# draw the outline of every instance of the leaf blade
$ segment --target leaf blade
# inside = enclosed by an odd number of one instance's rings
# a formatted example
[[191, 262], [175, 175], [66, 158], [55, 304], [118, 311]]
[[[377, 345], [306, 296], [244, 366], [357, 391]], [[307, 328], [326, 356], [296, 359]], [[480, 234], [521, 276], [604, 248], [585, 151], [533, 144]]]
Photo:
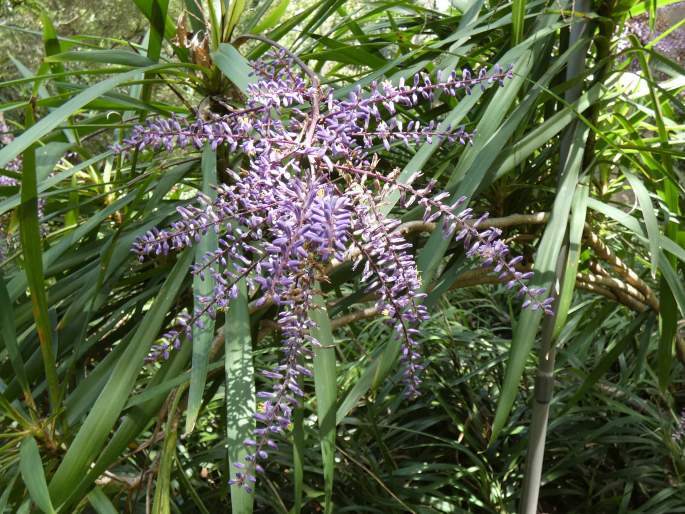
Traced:
[[[243, 442], [247, 438], [251, 438], [256, 425], [253, 415], [256, 409], [255, 382], [250, 324], [250, 316], [248, 306], [248, 295], [245, 281], [241, 279], [238, 283], [238, 296], [231, 301], [226, 317], [225, 332], [225, 345], [226, 409], [227, 418], [226, 427], [228, 462], [230, 467], [229, 476], [234, 479], [236, 475], [235, 464], [244, 462], [248, 452]], [[249, 514], [253, 511], [254, 495], [236, 485], [231, 485], [231, 498], [232, 512], [239, 514]]]
[[[193, 330], [192, 349], [192, 363], [190, 385], [184, 433], [188, 434], [193, 431], [201, 406], [207, 375], [209, 360], [209, 354], [213, 340], [215, 323], [213, 317], [204, 314], [201, 318], [202, 326], [194, 325]], [[217, 178], [217, 167], [216, 154], [208, 144], [203, 150], [201, 165], [203, 180], [203, 193], [213, 200], [216, 196], [215, 189]], [[195, 310], [199, 312], [202, 308], [202, 303], [196, 300], [201, 297], [208, 297], [212, 292], [215, 286], [215, 281], [212, 271], [215, 266], [211, 266], [203, 276], [196, 275], [193, 280], [193, 289], [196, 302]], [[217, 250], [218, 246], [218, 237], [215, 231], [209, 230], [196, 245], [196, 252], [195, 263], [196, 267], [202, 266], [206, 255]]]
[[52, 503], [48, 489], [40, 454], [36, 441], [33, 437], [27, 437], [22, 443], [20, 449], [20, 469], [23, 481], [27, 488], [32, 499], [41, 510], [47, 514], [54, 514], [55, 510]]
[[86, 473], [90, 462], [94, 458], [114, 426], [134, 384], [136, 376], [161, 326], [165, 316], [183, 283], [193, 256], [193, 252], [186, 250], [179, 257], [152, 306], [145, 316], [135, 333], [132, 341], [115, 365], [111, 375], [90, 412], [81, 426], [50, 482], [50, 491], [58, 506], [68, 498], [74, 483], [78, 482]]
[[323, 465], [325, 502], [324, 509], [325, 514], [333, 513], [333, 505], [332, 501], [335, 466], [336, 389], [336, 362], [333, 336], [329, 317], [327, 313], [323, 296], [317, 295], [312, 302], [314, 306], [310, 315], [316, 326], [312, 331], [313, 335], [320, 344], [314, 350], [313, 368], [314, 372], [315, 391], [317, 402], [317, 409]]

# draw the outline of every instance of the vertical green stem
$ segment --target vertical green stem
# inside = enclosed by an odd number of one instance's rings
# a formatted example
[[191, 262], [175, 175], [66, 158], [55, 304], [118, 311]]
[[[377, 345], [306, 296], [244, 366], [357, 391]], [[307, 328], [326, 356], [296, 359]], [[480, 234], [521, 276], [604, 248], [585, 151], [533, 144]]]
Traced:
[[[520, 510], [521, 514], [536, 514], [542, 474], [546, 436], [550, 404], [553, 394], [555, 358], [556, 354], [554, 346], [554, 328], [557, 315], [549, 316], [543, 320], [540, 354], [535, 383], [533, 408], [529, 436], [528, 452], [522, 492]], [[557, 261], [557, 276], [563, 280], [564, 268], [568, 247], [567, 240], [565, 239]], [[554, 305], [555, 313], [559, 306], [558, 295]]]
[[[571, 301], [565, 301], [563, 307], [566, 312], [559, 312], [561, 306], [559, 289], [563, 283], [565, 288], [575, 284], [565, 279], [569, 249], [569, 236], [568, 231], [563, 239], [557, 259], [553, 288], [555, 288], [554, 315], [545, 318], [542, 326], [540, 356], [536, 376], [533, 406], [529, 436], [527, 460], [519, 509], [520, 514], [536, 514], [538, 510], [538, 502], [542, 478], [546, 437], [550, 406], [553, 395], [555, 359], [556, 354], [554, 343], [559, 330], [557, 318], [563, 323]], [[567, 128], [561, 139], [560, 152], [559, 185], [563, 182], [567, 174], [571, 173], [571, 167], [582, 167], [584, 150], [583, 145], [588, 132], [576, 121]], [[587, 47], [582, 47], [570, 58], [566, 72], [566, 80], [580, 79], [584, 75], [587, 52]], [[569, 48], [585, 36], [589, 29], [587, 21], [581, 20], [573, 24], [570, 33]], [[568, 103], [572, 103], [580, 97], [583, 86], [582, 81], [566, 92], [565, 99]], [[576, 11], [587, 12], [591, 8], [589, 0], [577, 0]], [[560, 291], [566, 297], [568, 291]]]

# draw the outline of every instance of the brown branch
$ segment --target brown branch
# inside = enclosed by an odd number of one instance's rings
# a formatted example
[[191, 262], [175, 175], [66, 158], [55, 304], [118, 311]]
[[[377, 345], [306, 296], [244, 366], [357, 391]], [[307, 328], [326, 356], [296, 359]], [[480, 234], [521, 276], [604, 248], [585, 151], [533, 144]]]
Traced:
[[[646, 304], [627, 292], [625, 284], [616, 279], [609, 281], [602, 281], [593, 276], [592, 280], [586, 280], [587, 275], [579, 275], [575, 286], [581, 289], [595, 293], [622, 304], [629, 308], [638, 312], [643, 312], [649, 308]], [[491, 274], [492, 268], [481, 268], [473, 270], [468, 270], [461, 275], [449, 289], [453, 290], [481, 285], [505, 283], [509, 277], [499, 278], [496, 274]], [[374, 317], [380, 314], [375, 307], [367, 307], [349, 313], [331, 320], [332, 328], [336, 329], [354, 322]], [[363, 298], [359, 301], [367, 300]]]
[[[608, 299], [620, 303], [634, 311], [643, 312], [649, 308], [659, 312], [659, 303], [651, 289], [640, 277], [613, 253], [586, 224], [585, 231], [585, 240], [600, 258], [607, 262], [624, 280], [612, 277], [598, 261], [590, 261], [589, 266], [593, 273], [577, 274], [576, 288], [604, 296]], [[521, 225], [536, 225], [545, 224], [549, 218], [549, 213], [539, 212], [531, 214], [514, 214], [509, 216], [488, 219], [479, 224], [479, 228], [503, 228]], [[492, 273], [492, 268], [480, 268], [463, 272], [450, 289], [456, 289], [488, 284], [498, 284], [508, 281], [507, 277], [500, 279]], [[339, 328], [357, 321], [371, 318], [379, 314], [375, 307], [367, 307], [346, 314], [331, 320], [332, 328]], [[394, 230], [403, 235], [420, 232], [433, 232], [437, 227], [438, 223], [425, 223], [421, 220], [405, 222]], [[275, 323], [265, 319], [261, 325], [257, 340], [261, 340], [278, 327]], [[213, 343], [211, 354], [216, 356], [223, 344], [223, 334], [218, 334]], [[249, 305], [250, 314], [271, 305], [270, 301], [257, 307], [256, 300]], [[331, 273], [344, 263], [332, 262], [327, 271]], [[373, 300], [376, 295], [368, 294], [359, 299], [359, 303]], [[353, 260], [356, 254], [347, 255], [347, 260]], [[519, 267], [523, 270], [530, 270], [530, 267]], [[685, 356], [685, 341], [682, 349]]]
[[350, 324], [356, 321], [373, 317], [379, 314], [378, 308], [374, 307], [368, 307], [368, 308], [357, 310], [339, 317], [331, 320], [331, 327], [334, 329]]
[[654, 311], [659, 312], [659, 302], [655, 295], [649, 286], [630, 268], [617, 256], [609, 248], [586, 224], [584, 233], [586, 242], [594, 251], [597, 256], [608, 263], [627, 283], [639, 290], [646, 300], [646, 302]]
[[595, 283], [577, 279], [576, 282], [576, 287], [580, 289], [600, 295], [615, 302], [620, 303], [637, 312], [643, 312], [649, 308], [646, 304], [641, 303], [633, 297], [620, 291], [614, 290]]
[[599, 275], [591, 273], [587, 273], [585, 274], [579, 274], [579, 278], [590, 283], [596, 283], [605, 287], [622, 292], [631, 296], [636, 300], [643, 304], [647, 303], [645, 296], [633, 286], [616, 278], [605, 275]]
[[[496, 218], [489, 218], [481, 222], [477, 228], [504, 228], [514, 226], [529, 224], [545, 224], [549, 218], [549, 213], [543, 212], [538, 212], [533, 214], [514, 214], [509, 216]], [[396, 231], [402, 234], [406, 234], [414, 232], [431, 232], [435, 230], [438, 225], [437, 223], [426, 223], [419, 220], [406, 222], [397, 227]], [[474, 224], [471, 222], [466, 222], [466, 224]]]

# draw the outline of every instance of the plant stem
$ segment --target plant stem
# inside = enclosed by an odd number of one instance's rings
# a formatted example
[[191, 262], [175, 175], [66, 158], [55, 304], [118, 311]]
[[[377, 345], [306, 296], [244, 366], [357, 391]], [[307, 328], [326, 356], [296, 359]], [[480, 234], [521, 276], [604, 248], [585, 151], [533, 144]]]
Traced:
[[[552, 293], [555, 297], [553, 310], [555, 314], [544, 319], [542, 327], [540, 355], [536, 376], [533, 407], [529, 435], [528, 451], [519, 512], [523, 514], [536, 514], [538, 510], [538, 502], [541, 485], [546, 437], [550, 405], [553, 395], [555, 356], [555, 327], [560, 305], [560, 285], [565, 283], [566, 264], [569, 251], [569, 234], [567, 229], [557, 259]], [[560, 185], [571, 166], [582, 166], [583, 160], [578, 161], [573, 157], [573, 152], [583, 152], [584, 148], [574, 146], [584, 137], [580, 132], [579, 120], [574, 120], [562, 135], [560, 147], [559, 174], [558, 180]], [[585, 71], [588, 44], [580, 47], [570, 59], [566, 71], [566, 80], [582, 79]], [[584, 18], [571, 24], [569, 48], [593, 30]], [[572, 103], [580, 97], [583, 86], [582, 80], [578, 84], [567, 91], [565, 95], [566, 102]], [[590, 0], [577, 0], [574, 11], [587, 12], [591, 9]], [[561, 317], [565, 317], [567, 313], [562, 313]]]
[[[536, 514], [540, 488], [550, 404], [553, 395], [554, 379], [554, 371], [556, 351], [554, 345], [554, 329], [556, 322], [557, 314], [553, 316], [547, 316], [543, 321], [541, 339], [540, 358], [536, 374], [534, 393], [534, 400], [529, 435], [529, 441], [525, 475], [522, 490], [520, 509], [521, 514]], [[559, 279], [559, 283], [563, 283], [564, 273], [568, 250], [568, 238], [566, 237], [562, 246], [557, 262], [556, 274]], [[559, 300], [559, 294], [555, 295], [554, 312], [558, 314]]]

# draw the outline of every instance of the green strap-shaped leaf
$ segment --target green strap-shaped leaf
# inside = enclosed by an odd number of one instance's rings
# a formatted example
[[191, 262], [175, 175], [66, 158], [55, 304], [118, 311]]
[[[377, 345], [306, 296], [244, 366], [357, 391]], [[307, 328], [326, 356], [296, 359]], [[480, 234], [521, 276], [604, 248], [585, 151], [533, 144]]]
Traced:
[[252, 71], [245, 57], [240, 54], [236, 48], [231, 45], [226, 43], [222, 43], [215, 52], [212, 53], [212, 58], [214, 62], [226, 78], [227, 78], [246, 95], [248, 85], [255, 81]]
[[581, 244], [587, 210], [587, 202], [589, 193], [589, 189], [587, 185], [581, 183], [576, 190], [572, 205], [572, 212], [569, 224], [569, 244], [563, 282], [560, 288], [559, 298], [557, 303], [555, 324], [551, 340], [555, 341], [566, 323], [569, 311], [573, 298], [573, 294], [575, 290], [576, 278], [581, 252]]
[[313, 330], [313, 336], [321, 344], [314, 349], [314, 357], [313, 361], [315, 389], [323, 466], [325, 502], [324, 507], [324, 513], [329, 514], [333, 512], [333, 505], [332, 501], [335, 461], [336, 400], [337, 394], [335, 344], [333, 337], [330, 320], [322, 296], [316, 295], [313, 302], [314, 307], [310, 315], [317, 327]]
[[278, 0], [278, 3], [264, 16], [258, 22], [252, 29], [251, 32], [258, 34], [263, 32], [276, 26], [285, 13], [286, 10], [289, 4], [289, 0]]
[[298, 514], [301, 512], [304, 487], [304, 456], [305, 444], [304, 421], [304, 409], [301, 407], [294, 409], [293, 418], [293, 505], [289, 514]]
[[512, 0], [512, 46], [515, 46], [520, 43], [523, 37], [525, 17], [526, 0]]
[[95, 487], [88, 495], [88, 500], [90, 504], [97, 513], [98, 514], [118, 514], [118, 512], [101, 488]]
[[[43, 39], [46, 55], [49, 56], [60, 53], [62, 50], [62, 44], [59, 38], [53, 23], [47, 13], [43, 11], [40, 16], [43, 27]], [[63, 68], [54, 70], [55, 71], [64, 71]]]
[[149, 9], [150, 31], [148, 43], [147, 55], [149, 59], [155, 62], [159, 60], [161, 53], [162, 43], [165, 37], [168, 10], [169, 0], [148, 0]]
[[[21, 202], [19, 210], [19, 218], [22, 252], [27, 283], [31, 294], [31, 302], [38, 335], [50, 402], [53, 412], [59, 408], [59, 387], [52, 338], [53, 329], [48, 316], [48, 308], [43, 271], [42, 254], [42, 244], [38, 214], [37, 175], [35, 146], [31, 145], [23, 152], [21, 194]], [[31, 126], [33, 119], [33, 112], [30, 106], [26, 111], [27, 125]]]
[[[188, 384], [190, 381], [191, 372], [188, 371], [147, 389], [143, 392], [130, 398], [125, 407], [127, 409], [147, 402], [150, 400], [166, 395], [168, 392], [177, 387], [184, 384]], [[215, 371], [224, 366], [224, 362], [215, 362], [210, 364], [207, 369], [208, 373]]]
[[683, 282], [669, 260], [661, 250], [659, 253], [659, 263], [663, 278], [668, 286], [668, 289], [673, 296], [675, 302], [675, 306], [679, 310], [681, 318], [685, 318], [685, 286]]
[[[167, 19], [169, 0], [149, 0], [150, 10], [150, 30], [148, 36], [147, 59], [153, 63], [158, 62], [160, 58], [162, 46], [165, 36], [165, 26]], [[144, 102], [149, 102], [152, 96], [153, 87], [152, 83], [145, 83], [142, 88], [140, 99]], [[152, 79], [154, 74], [146, 73], [144, 79]]]
[[531, 129], [528, 133], [498, 155], [498, 159], [501, 163], [495, 173], [494, 181], [499, 179], [517, 166], [525, 162], [532, 154], [537, 151], [566, 127], [577, 117], [577, 113], [582, 113], [601, 98], [604, 92], [601, 84], [597, 84], [585, 93], [574, 103], [550, 117], [540, 124]]
[[17, 480], [20, 475], [20, 471], [18, 469], [14, 474], [8, 484], [6, 480], [3, 484], [6, 484], [5, 489], [0, 496], [0, 513], [5, 513], [7, 510], [9, 499], [14, 487]]
[[23, 413], [18, 410], [9, 400], [4, 393], [0, 392], [0, 411], [4, 412], [7, 417], [15, 421], [21, 425], [24, 430], [31, 431], [34, 427], [33, 423], [25, 417]]
[[42, 462], [38, 447], [33, 437], [27, 437], [22, 443], [20, 449], [20, 469], [22, 478], [31, 498], [42, 511], [47, 514], [52, 514], [56, 512], [51, 501], [46, 481]]
[[4, 167], [19, 154], [62, 123], [67, 118], [86, 105], [112, 89], [125, 82], [134, 79], [140, 72], [159, 71], [170, 68], [177, 68], [179, 64], [161, 64], [134, 70], [120, 74], [105, 80], [86, 89], [48, 114], [48, 115], [26, 130], [13, 141], [0, 150], [0, 168]]
[[68, 498], [72, 488], [85, 474], [93, 460], [99, 452], [120, 415], [150, 348], [157, 336], [165, 317], [183, 284], [194, 255], [193, 251], [187, 250], [178, 255], [178, 259], [153, 304], [146, 314], [121, 358], [117, 362], [108, 380], [94, 405], [68, 449], [54, 475], [50, 484], [50, 493], [58, 506]]
[[245, 9], [247, 4], [246, 0], [228, 0], [229, 6], [225, 13], [223, 25], [223, 34], [222, 41], [229, 41], [235, 27], [239, 21]]
[[373, 353], [371, 362], [367, 365], [362, 374], [357, 380], [338, 407], [336, 415], [336, 424], [340, 424], [344, 419], [356, 405], [360, 398], [368, 391], [379, 383], [396, 363], [401, 347], [400, 342], [394, 337], [380, 349]]
[[[185, 426], [184, 430], [186, 434], [193, 430], [201, 405], [206, 381], [209, 358], [209, 353], [214, 335], [215, 321], [210, 315], [201, 316], [201, 327], [196, 325], [193, 327], [192, 352], [192, 367]], [[208, 144], [203, 151], [202, 158], [203, 193], [211, 198], [215, 198], [216, 194], [214, 187], [216, 185], [217, 173], [216, 154]], [[215, 280], [211, 271], [216, 267], [211, 265], [202, 275], [198, 274], [194, 277], [193, 286], [196, 310], [200, 310], [203, 304], [196, 299], [210, 296], [215, 288]], [[195, 265], [200, 267], [207, 253], [216, 251], [218, 245], [218, 238], [215, 230], [209, 230], [196, 245]]]
[[[231, 301], [226, 315], [225, 334], [225, 362], [226, 384], [225, 392], [226, 410], [227, 447], [230, 477], [234, 479], [237, 469], [233, 466], [237, 463], [243, 463], [248, 451], [242, 441], [253, 436], [253, 432], [256, 426], [253, 414], [256, 408], [254, 371], [247, 290], [245, 282], [241, 280], [238, 284], [238, 296]], [[253, 509], [254, 497], [243, 488], [231, 485], [231, 499], [232, 511], [236, 514], [250, 514]]]
[[176, 446], [178, 430], [177, 431], [178, 420], [176, 413], [180, 399], [185, 390], [185, 386], [181, 386], [176, 392], [172, 406], [169, 410], [167, 422], [165, 428], [165, 435], [157, 478], [154, 497], [153, 501], [152, 514], [170, 514], [171, 510], [171, 472], [176, 459]]
[[4, 279], [0, 271], [0, 314], [0, 339], [7, 351], [13, 371], [22, 389], [25, 400], [30, 407], [35, 410], [36, 407], [34, 402], [24, 366], [24, 361], [21, 355], [17, 341], [16, 332], [15, 319], [12, 304]]
[[658, 269], [658, 259], [660, 247], [660, 236], [658, 224], [653, 205], [648, 191], [643, 182], [626, 168], [622, 168], [622, 172], [628, 181], [636, 197], [643, 216], [648, 238], [651, 264], [651, 271], [652, 277], [655, 277]]
[[148, 57], [133, 52], [122, 50], [88, 50], [86, 51], [69, 51], [55, 54], [45, 58], [46, 62], [86, 62], [102, 64], [113, 64], [136, 67], [144, 67], [153, 65], [156, 63]]
[[144, 16], [150, 21], [152, 26], [157, 33], [163, 33], [164, 37], [171, 40], [176, 34], [175, 24], [172, 19], [165, 14], [162, 16], [163, 9], [160, 8], [160, 2], [157, 0], [133, 0], [136, 5]]
[[185, 0], [183, 2], [185, 11], [188, 13], [188, 20], [190, 24], [190, 27], [193, 32], [199, 32], [206, 29], [203, 21], [204, 17], [202, 10], [202, 5], [195, 0]]

